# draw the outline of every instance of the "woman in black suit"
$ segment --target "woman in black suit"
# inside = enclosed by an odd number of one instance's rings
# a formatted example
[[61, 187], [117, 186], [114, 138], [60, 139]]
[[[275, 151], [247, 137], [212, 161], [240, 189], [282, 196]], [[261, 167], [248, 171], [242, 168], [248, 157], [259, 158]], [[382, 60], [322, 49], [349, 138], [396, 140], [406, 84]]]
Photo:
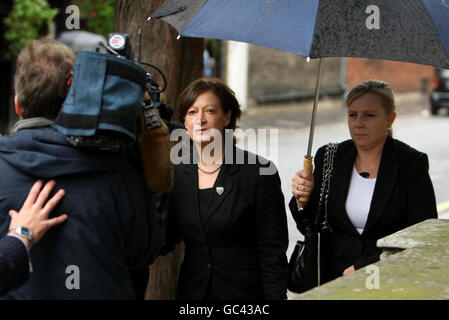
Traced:
[[179, 97], [177, 111], [177, 120], [184, 123], [193, 144], [193, 155], [183, 158], [181, 164], [175, 165], [174, 189], [171, 198], [171, 209], [168, 232], [171, 247], [182, 239], [185, 244], [185, 253], [178, 282], [177, 299], [211, 300], [232, 299], [286, 299], [286, 294], [288, 265], [286, 255], [288, 244], [288, 232], [284, 202], [279, 175], [273, 164], [246, 151], [236, 148], [233, 143], [232, 132], [241, 113], [239, 105], [232, 91], [219, 79], [211, 78], [202, 78], [190, 84]]
[[[340, 276], [349, 274], [355, 270], [379, 260], [381, 249], [376, 246], [376, 241], [381, 238], [414, 224], [430, 218], [437, 218], [436, 202], [432, 183], [428, 173], [428, 159], [427, 155], [414, 149], [402, 142], [392, 138], [391, 126], [396, 116], [393, 92], [387, 83], [374, 80], [368, 80], [354, 87], [349, 93], [346, 99], [349, 129], [352, 139], [340, 143], [335, 156], [328, 200], [328, 220], [332, 231], [326, 254], [327, 263], [324, 270], [323, 280], [330, 280]], [[320, 147], [315, 157], [315, 169], [313, 177], [308, 177], [303, 170], [297, 172], [292, 181], [292, 191], [294, 196], [290, 202], [289, 206], [301, 234], [307, 234], [313, 226], [320, 191], [325, 147]], [[303, 196], [310, 197], [306, 204], [296, 200]]]

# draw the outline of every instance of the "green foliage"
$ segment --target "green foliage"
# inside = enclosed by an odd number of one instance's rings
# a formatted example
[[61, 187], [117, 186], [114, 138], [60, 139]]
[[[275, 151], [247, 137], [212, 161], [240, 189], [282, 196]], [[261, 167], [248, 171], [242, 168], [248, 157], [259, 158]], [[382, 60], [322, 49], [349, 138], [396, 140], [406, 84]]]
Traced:
[[14, 0], [13, 8], [8, 17], [4, 18], [3, 21], [7, 28], [4, 37], [8, 44], [8, 50], [5, 55], [8, 60], [18, 55], [21, 49], [29, 39], [36, 39], [46, 34], [50, 23], [57, 14], [59, 9], [52, 9], [49, 5], [46, 0]]
[[73, 2], [80, 7], [81, 16], [86, 19], [87, 23], [87, 30], [94, 33], [100, 34], [107, 38], [110, 33], [114, 31], [114, 0], [79, 0]]

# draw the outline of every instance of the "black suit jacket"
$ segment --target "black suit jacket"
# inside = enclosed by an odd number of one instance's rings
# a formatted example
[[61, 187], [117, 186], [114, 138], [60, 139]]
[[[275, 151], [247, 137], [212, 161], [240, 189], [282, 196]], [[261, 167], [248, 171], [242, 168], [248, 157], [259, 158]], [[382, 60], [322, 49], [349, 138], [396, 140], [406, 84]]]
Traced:
[[[379, 260], [381, 249], [376, 246], [377, 240], [414, 224], [430, 218], [437, 218], [436, 202], [432, 183], [428, 173], [428, 160], [427, 155], [414, 149], [402, 142], [388, 137], [384, 146], [368, 218], [363, 233], [359, 234], [349, 219], [345, 207], [346, 200], [357, 150], [352, 140], [340, 143], [335, 158], [328, 203], [328, 219], [333, 232], [330, 238], [327, 251], [327, 280], [340, 276], [347, 267], [353, 265], [358, 269]], [[323, 160], [325, 151], [325, 145], [317, 151], [315, 159], [315, 169], [314, 173], [315, 185], [308, 203], [300, 214], [293, 197], [289, 207], [301, 233], [306, 234], [312, 227], [319, 198], [319, 193], [322, 177]]]
[[[168, 230], [169, 242], [173, 244], [183, 239], [185, 243], [185, 254], [178, 283], [178, 299], [284, 299], [286, 295], [288, 265], [286, 255], [288, 244], [288, 233], [284, 201], [278, 173], [270, 175], [260, 175], [260, 169], [265, 167], [259, 164], [234, 164], [226, 164], [227, 159], [222, 167], [213, 188], [222, 187], [225, 191], [220, 195], [215, 191], [208, 215], [203, 224], [200, 218], [198, 202], [198, 176], [196, 164], [181, 164], [175, 166], [175, 178], [174, 189], [171, 199], [171, 211]], [[235, 148], [234, 155], [238, 153], [248, 159], [248, 152]]]
[[28, 279], [29, 273], [28, 253], [24, 245], [19, 239], [9, 236], [5, 236], [0, 239], [0, 295], [2, 295], [24, 283]]

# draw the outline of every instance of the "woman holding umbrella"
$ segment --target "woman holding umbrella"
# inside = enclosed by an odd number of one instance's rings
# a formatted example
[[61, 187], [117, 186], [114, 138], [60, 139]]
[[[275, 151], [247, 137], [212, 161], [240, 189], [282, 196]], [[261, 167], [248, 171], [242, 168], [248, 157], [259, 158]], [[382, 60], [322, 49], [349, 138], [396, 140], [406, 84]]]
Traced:
[[[328, 198], [328, 222], [332, 231], [325, 253], [327, 263], [322, 270], [323, 283], [349, 273], [379, 260], [381, 249], [376, 247], [376, 240], [429, 218], [437, 218], [436, 202], [432, 183], [428, 173], [428, 159], [427, 155], [392, 137], [392, 125], [396, 117], [394, 96], [391, 88], [387, 83], [374, 80], [368, 80], [354, 87], [347, 96], [346, 101], [349, 131], [352, 139], [340, 143], [335, 154]], [[308, 177], [302, 169], [292, 178], [292, 189], [293, 197], [289, 205], [291, 212], [299, 230], [304, 235], [313, 230], [321, 184], [325, 147], [320, 147], [316, 154], [314, 175]], [[309, 198], [307, 203], [297, 200], [301, 197]]]
[[185, 244], [185, 254], [178, 281], [177, 298], [191, 300], [286, 299], [288, 268], [286, 253], [288, 245], [288, 232], [284, 201], [279, 176], [276, 169], [271, 172], [262, 170], [275, 165], [263, 161], [255, 161], [258, 156], [235, 147], [232, 137], [224, 136], [232, 132], [241, 113], [240, 106], [233, 93], [221, 80], [214, 78], [202, 78], [191, 83], [179, 96], [177, 110], [177, 120], [184, 124], [193, 145], [193, 154], [182, 159], [181, 163], [175, 166], [174, 189], [172, 193], [168, 232], [169, 251], [182, 239]]

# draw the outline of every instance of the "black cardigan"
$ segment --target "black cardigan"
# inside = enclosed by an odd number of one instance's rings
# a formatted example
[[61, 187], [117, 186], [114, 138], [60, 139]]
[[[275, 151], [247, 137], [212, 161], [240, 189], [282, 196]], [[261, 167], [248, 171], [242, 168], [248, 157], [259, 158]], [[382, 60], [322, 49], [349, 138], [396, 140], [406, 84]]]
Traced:
[[[328, 260], [325, 270], [324, 280], [330, 280], [341, 275], [346, 268], [352, 265], [357, 269], [378, 261], [381, 251], [376, 245], [377, 240], [414, 224], [430, 218], [437, 218], [436, 202], [432, 183], [428, 173], [428, 159], [427, 155], [414, 149], [402, 142], [388, 137], [384, 146], [368, 218], [363, 233], [359, 234], [349, 219], [345, 207], [346, 200], [357, 150], [352, 140], [348, 140], [340, 143], [335, 158], [328, 203], [328, 217], [332, 232], [326, 251]], [[325, 149], [325, 145], [316, 152], [314, 177], [315, 185], [309, 201], [303, 210], [299, 212], [294, 197], [290, 202], [289, 207], [298, 228], [302, 234], [308, 233], [315, 220], [316, 207], [318, 203]]]

